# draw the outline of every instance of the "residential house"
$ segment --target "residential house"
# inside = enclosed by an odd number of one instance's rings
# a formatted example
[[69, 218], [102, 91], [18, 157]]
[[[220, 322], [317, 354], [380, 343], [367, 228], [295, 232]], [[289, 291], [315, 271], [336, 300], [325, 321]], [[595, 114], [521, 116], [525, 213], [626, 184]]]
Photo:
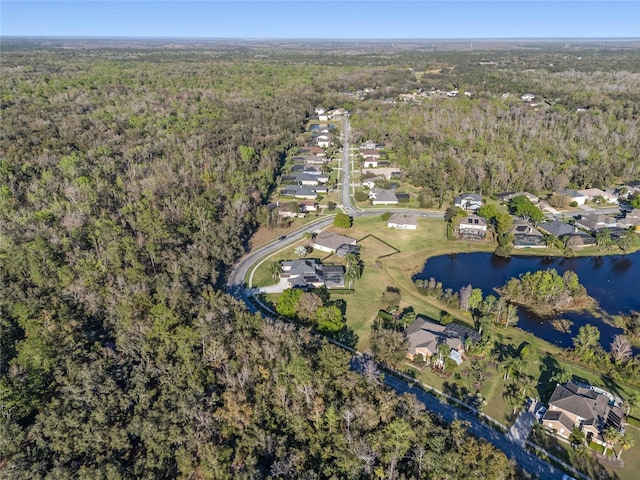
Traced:
[[320, 147], [325, 148], [327, 148], [331, 145], [331, 141], [329, 135], [323, 134], [316, 136], [316, 144]]
[[343, 108], [339, 108], [329, 111], [329, 113], [332, 118], [337, 117], [344, 116], [349, 114], [349, 111]]
[[577, 205], [584, 205], [587, 200], [587, 196], [576, 191], [571, 189], [567, 189], [557, 192], [560, 194], [565, 196], [569, 198], [570, 202], [576, 202]]
[[293, 184], [297, 184], [303, 186], [315, 186], [319, 185], [320, 181], [318, 176], [304, 173], [293, 173], [295, 174], [283, 175], [281, 180], [285, 183]]
[[388, 228], [402, 229], [415, 230], [417, 229], [417, 217], [415, 214], [395, 213], [391, 215], [388, 221]]
[[[451, 323], [445, 326], [425, 319], [425, 318], [418, 316], [414, 322], [405, 329], [404, 334], [408, 341], [408, 357], [413, 360], [418, 355], [422, 355], [425, 359], [438, 354], [438, 345], [442, 343], [446, 343], [450, 350], [458, 353], [464, 353], [464, 348], [467, 337], [477, 343], [480, 339], [480, 335], [475, 331], [461, 325]], [[455, 354], [452, 358], [456, 357], [461, 358]]]
[[377, 159], [373, 157], [366, 157], [363, 162], [363, 168], [377, 168], [379, 163]]
[[303, 168], [302, 173], [305, 173], [311, 175], [318, 176], [322, 175], [322, 171], [315, 167], [311, 165], [304, 165]]
[[607, 445], [602, 434], [609, 426], [621, 431], [623, 418], [623, 412], [620, 406], [611, 394], [595, 387], [569, 382], [564, 385], [558, 384], [555, 389], [549, 401], [549, 406], [542, 420], [544, 426], [554, 431], [564, 438], [568, 438], [575, 427], [579, 429], [585, 434], [588, 441], [593, 441], [602, 445]]
[[483, 218], [473, 214], [461, 219], [458, 225], [458, 230], [459, 236], [465, 239], [477, 240], [481, 240], [485, 238], [487, 229], [487, 223]]
[[325, 154], [324, 150], [321, 148], [322, 147], [309, 145], [299, 148], [298, 151], [300, 154], [324, 156]]
[[542, 248], [546, 247], [544, 235], [538, 230], [525, 221], [520, 219], [514, 219], [514, 227], [511, 232], [514, 237], [513, 243], [515, 248]]
[[318, 196], [318, 192], [314, 189], [310, 187], [304, 187], [292, 186], [290, 187], [286, 187], [280, 191], [280, 196], [291, 196], [296, 198], [300, 198], [313, 200]]
[[315, 249], [330, 253], [335, 253], [338, 248], [343, 245], [356, 245], [356, 239], [330, 232], [323, 231], [316, 234], [312, 241], [311, 246]]
[[360, 252], [360, 246], [353, 244], [343, 244], [336, 249], [335, 254], [339, 257], [344, 257], [348, 254], [350, 253], [357, 254]]
[[360, 146], [361, 151], [362, 150], [376, 150], [377, 148], [377, 143], [372, 141], [373, 140], [369, 140], [365, 142]]
[[634, 209], [631, 211], [626, 213], [625, 218], [618, 220], [618, 223], [621, 227], [637, 231], [640, 231], [640, 209]]
[[566, 235], [574, 234], [576, 232], [576, 228], [574, 226], [558, 220], [555, 220], [550, 222], [545, 222], [538, 224], [538, 229], [550, 235], [553, 235], [560, 238]]
[[365, 149], [361, 151], [361, 153], [362, 157], [366, 158], [370, 157], [374, 160], [378, 160], [379, 159], [381, 155], [380, 151], [379, 151], [375, 149]]
[[289, 218], [304, 217], [306, 214], [298, 204], [297, 202], [294, 201], [290, 202], [284, 202], [278, 203], [278, 215], [284, 218]]
[[303, 213], [317, 212], [319, 208], [319, 207], [318, 203], [312, 200], [302, 200], [304, 201], [299, 201], [298, 203]]
[[482, 206], [482, 198], [480, 195], [472, 193], [466, 193], [455, 197], [454, 202], [454, 206], [459, 207], [465, 210], [470, 211], [468, 210], [475, 211]]
[[588, 189], [580, 190], [577, 192], [586, 196], [588, 201], [593, 202], [597, 197], [601, 197], [605, 203], [614, 204], [618, 205], [618, 199], [616, 196], [597, 188]]
[[383, 176], [375, 176], [362, 181], [361, 185], [370, 189], [371, 189], [375, 188], [376, 184], [376, 182], [383, 182], [387, 179]]
[[597, 242], [594, 237], [586, 233], [579, 230], [574, 226], [555, 219], [554, 221], [549, 222], [545, 222], [538, 224], [538, 229], [547, 234], [555, 236], [566, 243], [566, 245], [572, 248], [579, 248], [593, 245]]
[[606, 228], [617, 227], [617, 221], [615, 218], [607, 216], [602, 214], [593, 213], [589, 213], [585, 215], [575, 221], [576, 226], [584, 229], [593, 233], [601, 229]]
[[374, 189], [370, 191], [369, 196], [372, 202], [372, 205], [394, 205], [398, 204], [398, 200], [396, 195], [393, 190], [385, 189]]
[[281, 279], [286, 279], [289, 288], [296, 288], [307, 289], [324, 287], [331, 288], [344, 288], [344, 266], [324, 265], [317, 259], [302, 259], [300, 260], [284, 261], [281, 263], [282, 267]]
[[558, 237], [565, 243], [567, 247], [574, 248], [580, 248], [595, 245], [597, 240], [592, 236], [582, 231], [578, 230], [576, 232]]

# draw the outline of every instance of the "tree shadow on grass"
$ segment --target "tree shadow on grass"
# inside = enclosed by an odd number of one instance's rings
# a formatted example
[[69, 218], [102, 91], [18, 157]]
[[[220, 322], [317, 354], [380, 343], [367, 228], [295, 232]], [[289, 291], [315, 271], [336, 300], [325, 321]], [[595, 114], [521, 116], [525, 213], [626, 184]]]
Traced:
[[564, 370], [557, 360], [547, 353], [541, 360], [540, 369], [540, 375], [536, 389], [538, 393], [539, 398], [546, 403], [554, 390], [557, 382], [554, 378], [558, 376]]

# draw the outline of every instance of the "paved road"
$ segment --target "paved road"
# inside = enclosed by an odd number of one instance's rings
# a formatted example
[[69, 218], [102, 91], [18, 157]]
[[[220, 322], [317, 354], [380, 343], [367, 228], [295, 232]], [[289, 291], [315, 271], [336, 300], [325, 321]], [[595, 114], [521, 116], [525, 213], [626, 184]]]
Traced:
[[505, 453], [507, 457], [515, 461], [524, 472], [544, 480], [562, 479], [563, 472], [525, 450], [518, 443], [513, 443], [503, 434], [486, 425], [470, 414], [441, 401], [434, 396], [420, 389], [412, 387], [402, 380], [385, 374], [384, 383], [399, 393], [412, 393], [431, 411], [442, 416], [445, 421], [450, 422], [457, 420], [469, 422], [468, 431], [477, 437], [484, 439]]
[[342, 205], [346, 212], [352, 215], [358, 213], [351, 202], [351, 193], [350, 172], [351, 166], [350, 143], [350, 125], [348, 117], [342, 117], [343, 126], [342, 135], [343, 148], [342, 171], [342, 196], [341, 194]]
[[[516, 462], [523, 471], [544, 480], [562, 479], [562, 472], [528, 452], [520, 445], [512, 441], [506, 436], [483, 423], [475, 417], [451, 405], [442, 402], [434, 396], [420, 389], [412, 387], [404, 381], [390, 375], [385, 375], [385, 384], [399, 393], [413, 393], [430, 410], [442, 416], [445, 421], [462, 420], [469, 422], [468, 430], [474, 435], [488, 441]], [[329, 226], [333, 221], [333, 217], [328, 217], [309, 224], [290, 234], [284, 239], [273, 242], [251, 252], [241, 259], [230, 274], [227, 283], [228, 292], [245, 303], [249, 311], [254, 312], [259, 311], [250, 300], [253, 292], [245, 286], [244, 280], [252, 266], [259, 261], [301, 239], [305, 233], [315, 231]], [[344, 117], [343, 142], [344, 149], [343, 156], [342, 200], [344, 210], [354, 217], [378, 215], [386, 211], [399, 212], [416, 211], [405, 209], [392, 209], [357, 211], [351, 203], [349, 185], [350, 166], [349, 149], [350, 127], [348, 119]], [[441, 212], [421, 212], [420, 215], [435, 218], [444, 218]]]

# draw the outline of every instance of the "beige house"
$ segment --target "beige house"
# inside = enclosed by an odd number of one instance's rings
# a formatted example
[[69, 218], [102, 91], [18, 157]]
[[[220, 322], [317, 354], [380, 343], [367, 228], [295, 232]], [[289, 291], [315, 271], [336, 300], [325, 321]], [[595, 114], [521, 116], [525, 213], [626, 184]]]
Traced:
[[603, 445], [612, 446], [605, 442], [602, 434], [607, 428], [612, 427], [620, 430], [622, 426], [623, 412], [611, 394], [595, 387], [580, 385], [569, 381], [564, 385], [557, 385], [549, 401], [549, 406], [542, 420], [544, 426], [554, 431], [559, 435], [568, 439], [574, 428], [579, 428], [585, 435], [588, 440]]
[[578, 194], [579, 193], [587, 197], [587, 201], [593, 201], [595, 197], [600, 197], [607, 203], [614, 204], [618, 204], [618, 198], [615, 196], [600, 189], [596, 188], [589, 188], [591, 189], [578, 190]]
[[311, 246], [315, 249], [330, 253], [335, 253], [337, 249], [343, 245], [356, 245], [356, 239], [331, 232], [326, 232], [324, 231], [317, 234], [312, 241]]
[[413, 214], [395, 213], [391, 215], [388, 221], [388, 228], [415, 230], [417, 229], [417, 215]]
[[458, 232], [461, 237], [466, 239], [481, 240], [485, 238], [487, 230], [487, 224], [485, 219], [474, 214], [472, 214], [461, 219], [458, 225]]
[[419, 317], [405, 329], [404, 334], [408, 342], [408, 358], [412, 360], [418, 355], [422, 355], [425, 359], [438, 354], [438, 348], [439, 344], [446, 343], [450, 350], [457, 353], [450, 356], [455, 360], [461, 357], [458, 355], [464, 353], [464, 345], [467, 337], [476, 342], [480, 340], [480, 335], [475, 331], [461, 325], [451, 323], [445, 326]]

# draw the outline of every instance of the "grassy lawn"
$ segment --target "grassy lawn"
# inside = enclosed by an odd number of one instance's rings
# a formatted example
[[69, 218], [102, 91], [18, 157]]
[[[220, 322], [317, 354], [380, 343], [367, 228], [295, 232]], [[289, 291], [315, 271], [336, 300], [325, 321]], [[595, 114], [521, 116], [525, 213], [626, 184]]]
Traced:
[[[489, 244], [462, 242], [446, 242], [445, 237], [445, 223], [438, 219], [420, 218], [417, 231], [389, 229], [381, 217], [357, 218], [353, 226], [345, 231], [337, 229], [336, 231], [358, 239], [362, 247], [361, 256], [365, 266], [362, 278], [354, 283], [355, 295], [341, 296], [347, 303], [347, 323], [359, 337], [358, 350], [366, 350], [369, 346], [369, 336], [371, 325], [382, 305], [380, 298], [387, 286], [393, 286], [401, 289], [402, 293], [400, 309], [412, 307], [416, 312], [437, 319], [443, 309], [448, 310], [444, 306], [420, 294], [414, 286], [411, 277], [423, 268], [427, 256], [449, 253], [453, 250], [457, 252], [476, 250], [483, 247], [489, 252], [495, 248]], [[471, 319], [454, 310], [452, 315], [468, 324]]]
[[591, 478], [600, 480], [604, 479], [634, 480], [638, 478], [638, 472], [640, 468], [640, 430], [635, 427], [627, 426], [627, 432], [634, 437], [636, 446], [622, 453], [622, 458], [625, 464], [623, 469], [606, 467], [601, 464], [593, 457], [584, 458], [580, 458], [569, 444], [559, 441], [555, 436], [546, 434], [542, 432], [529, 436], [532, 441], [554, 455], [566, 462], [572, 465], [577, 469]]

